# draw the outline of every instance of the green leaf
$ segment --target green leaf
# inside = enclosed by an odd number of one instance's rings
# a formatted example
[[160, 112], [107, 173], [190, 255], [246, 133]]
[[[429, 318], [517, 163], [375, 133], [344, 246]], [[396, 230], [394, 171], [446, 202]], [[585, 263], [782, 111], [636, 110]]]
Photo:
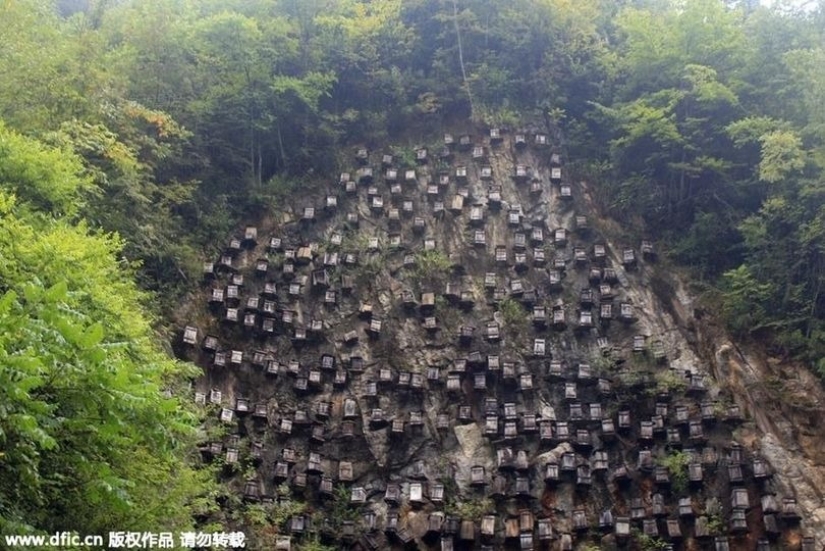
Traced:
[[4, 316], [8, 314], [12, 308], [17, 302], [18, 296], [14, 290], [10, 290], [2, 294], [4, 295], [0, 296], [0, 316]]
[[777, 130], [766, 134], [760, 137], [762, 148], [762, 157], [759, 167], [760, 179], [766, 182], [774, 183], [782, 180], [804, 168], [806, 161], [806, 154], [802, 147], [802, 141], [794, 132], [790, 131]]
[[101, 343], [104, 337], [104, 330], [102, 324], [98, 323], [93, 324], [87, 328], [79, 342], [80, 346], [83, 348], [91, 348]]
[[28, 303], [34, 303], [38, 302], [43, 294], [43, 290], [41, 286], [35, 283], [30, 283], [23, 286], [23, 295], [25, 299]]
[[50, 302], [55, 303], [53, 302], [65, 301], [67, 297], [68, 287], [66, 281], [58, 281], [46, 291], [45, 298]]

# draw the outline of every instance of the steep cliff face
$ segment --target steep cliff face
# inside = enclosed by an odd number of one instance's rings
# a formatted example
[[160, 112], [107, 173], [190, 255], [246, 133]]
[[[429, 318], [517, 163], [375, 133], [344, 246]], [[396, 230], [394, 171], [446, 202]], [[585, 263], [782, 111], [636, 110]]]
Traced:
[[[743, 411], [745, 421], [732, 432], [734, 440], [770, 465], [775, 474], [768, 489], [778, 495], [792, 496], [797, 502], [805, 530], [815, 539], [817, 550], [825, 538], [825, 496], [825, 428], [821, 423], [825, 394], [820, 381], [804, 366], [796, 362], [766, 356], [764, 352], [735, 343], [715, 319], [707, 304], [690, 294], [683, 278], [658, 266], [649, 266], [648, 288], [655, 291], [654, 308], [664, 313], [663, 326], [680, 334], [680, 347], [691, 349], [699, 358], [712, 392], [723, 392]], [[791, 548], [802, 543], [795, 535], [779, 545]], [[606, 235], [620, 235], [621, 229], [606, 221], [610, 228]]]
[[608, 221], [596, 219], [585, 184], [572, 179], [546, 131], [510, 132], [477, 128], [418, 150], [359, 150], [341, 176], [330, 176], [328, 187], [299, 194], [290, 207], [245, 230], [207, 270], [199, 304], [185, 311], [189, 325], [178, 351], [205, 369], [195, 395], [209, 413], [208, 426], [223, 425], [225, 434], [204, 445], [204, 458], [226, 462], [232, 485], [249, 502], [260, 502], [273, 514], [289, 498], [291, 517], [276, 527], [278, 544], [286, 548], [314, 535], [362, 548], [487, 549], [657, 548], [659, 541], [682, 549], [813, 549], [825, 540], [825, 511], [822, 506], [823, 473], [816, 413], [822, 403], [811, 382], [799, 379], [807, 403], [768, 402], [771, 379], [792, 397], [795, 390], [772, 363], [750, 358], [693, 315], [695, 308], [675, 277], [659, 272], [650, 243], [630, 238]]
[[703, 321], [695, 319], [694, 299], [680, 288], [672, 300], [674, 316], [680, 326], [689, 328], [690, 339], [696, 338], [697, 351], [705, 358], [715, 385], [725, 389], [740, 406], [749, 422], [742, 425], [734, 434], [736, 440], [763, 456], [773, 467], [776, 474], [773, 481], [775, 491], [793, 496], [797, 499], [806, 530], [815, 535], [818, 546], [825, 538], [825, 428], [822, 424], [822, 415], [825, 398], [820, 381], [804, 366], [796, 362], [767, 357], [760, 351], [749, 350], [735, 343], [706, 316], [700, 316]]

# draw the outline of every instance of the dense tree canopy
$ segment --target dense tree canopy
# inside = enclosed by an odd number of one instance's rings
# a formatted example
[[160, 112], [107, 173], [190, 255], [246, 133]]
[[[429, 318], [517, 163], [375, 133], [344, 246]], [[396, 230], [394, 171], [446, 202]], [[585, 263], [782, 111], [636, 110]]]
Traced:
[[623, 10], [617, 21], [619, 66], [614, 93], [596, 104], [609, 144], [612, 169], [602, 188], [611, 206], [631, 215], [642, 214], [649, 227], [663, 233], [676, 258], [694, 267], [723, 293], [724, 314], [734, 331], [771, 336], [782, 351], [820, 359], [823, 308], [817, 235], [820, 224], [823, 144], [821, 122], [821, 64], [817, 65], [823, 50], [822, 11], [797, 13], [711, 1], [677, 4], [657, 3]]

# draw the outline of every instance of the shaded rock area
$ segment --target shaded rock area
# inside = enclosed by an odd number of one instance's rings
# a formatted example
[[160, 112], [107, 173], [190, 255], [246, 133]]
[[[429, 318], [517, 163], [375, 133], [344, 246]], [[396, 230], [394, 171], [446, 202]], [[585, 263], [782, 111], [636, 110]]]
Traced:
[[231, 485], [249, 501], [272, 507], [287, 499], [308, 505], [277, 527], [282, 550], [315, 535], [353, 549], [662, 549], [821, 549], [823, 535], [822, 478], [804, 462], [779, 418], [761, 418], [757, 401], [738, 393], [760, 375], [743, 373], [739, 385], [727, 384], [733, 370], [747, 371], [744, 356], [713, 345], [697, 332], [684, 291], [660, 284], [653, 243], [629, 241], [592, 214], [586, 185], [572, 180], [549, 132], [476, 128], [472, 134], [451, 136], [402, 156], [360, 148], [323, 193], [298, 194], [288, 212], [272, 214], [272, 227], [249, 227], [232, 239], [219, 259], [204, 266], [203, 307], [194, 309], [177, 351], [204, 368], [194, 397], [209, 413], [203, 459], [224, 462]]
[[[778, 492], [794, 496], [808, 532], [816, 535], [817, 545], [825, 539], [825, 431], [822, 420], [825, 397], [820, 382], [806, 367], [795, 362], [767, 357], [762, 352], [745, 349], [736, 344], [706, 316], [686, 292], [680, 288], [673, 296], [673, 310], [682, 327], [689, 327], [702, 355], [709, 358], [708, 364], [716, 384], [727, 390], [751, 422], [743, 424], [735, 433], [736, 439], [755, 453], [761, 454], [775, 469], [775, 487]], [[707, 323], [695, 323], [694, 306], [699, 315]]]

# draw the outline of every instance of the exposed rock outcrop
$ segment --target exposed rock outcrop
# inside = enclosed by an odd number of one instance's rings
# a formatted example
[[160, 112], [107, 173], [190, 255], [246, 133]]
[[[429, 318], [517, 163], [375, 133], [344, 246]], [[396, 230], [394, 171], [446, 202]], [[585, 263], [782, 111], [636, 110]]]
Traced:
[[296, 196], [288, 214], [272, 214], [273, 225], [247, 229], [209, 269], [202, 295], [208, 306], [189, 313], [196, 336], [178, 350], [205, 368], [196, 398], [210, 408], [210, 426], [221, 422], [230, 435], [205, 443], [204, 456], [246, 466], [251, 478], [234, 482], [247, 498], [275, 508], [286, 483], [291, 499], [309, 504], [278, 530], [297, 540], [309, 533], [363, 548], [583, 548], [590, 544], [606, 550], [635, 541], [663, 540], [678, 548], [754, 549], [773, 540], [789, 549], [825, 541], [820, 426], [821, 395], [806, 392], [807, 404], [769, 404], [766, 381], [781, 376], [778, 366], [749, 357], [694, 316], [693, 301], [673, 275], [659, 273], [651, 243], [631, 241], [610, 220], [597, 220], [586, 184], [570, 180], [561, 154], [540, 131], [497, 134], [489, 129], [392, 158], [389, 151], [360, 150], [343, 175], [325, 188]]

